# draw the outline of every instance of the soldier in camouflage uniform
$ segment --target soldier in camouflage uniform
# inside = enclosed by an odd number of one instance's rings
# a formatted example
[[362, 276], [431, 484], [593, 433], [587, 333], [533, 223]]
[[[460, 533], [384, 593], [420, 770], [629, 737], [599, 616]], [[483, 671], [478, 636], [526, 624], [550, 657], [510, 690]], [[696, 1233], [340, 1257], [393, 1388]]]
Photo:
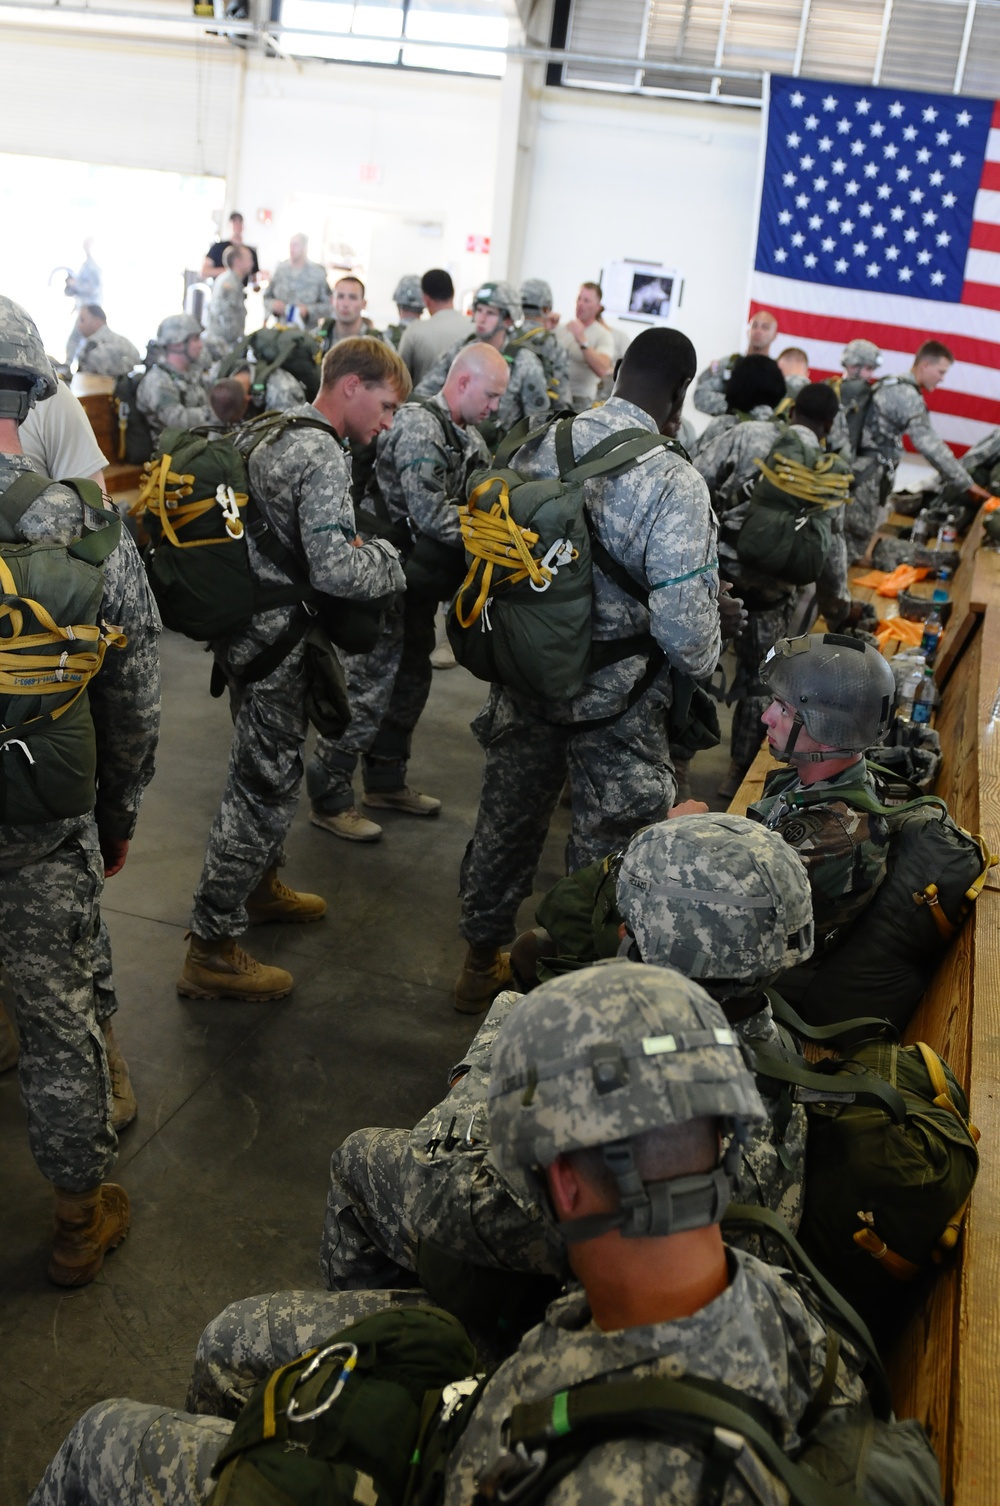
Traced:
[[[398, 545], [407, 560], [422, 537], [433, 542], [435, 553], [447, 551], [440, 584], [409, 573], [407, 589], [394, 600], [377, 646], [367, 654], [343, 655], [352, 722], [338, 738], [320, 737], [307, 771], [312, 823], [350, 841], [375, 841], [383, 829], [355, 808], [352, 781], [359, 757], [363, 758], [364, 806], [423, 816], [437, 815], [441, 801], [408, 788], [405, 780], [413, 733], [429, 693], [432, 675], [430, 655], [434, 647], [434, 619], [439, 600], [450, 597], [465, 568], [457, 504], [464, 501], [467, 476], [488, 461], [486, 446], [474, 426], [496, 411], [509, 379], [509, 369], [500, 354], [487, 345], [476, 344], [459, 351], [441, 393], [423, 403], [408, 403], [401, 408], [390, 430], [379, 438], [375, 474], [378, 502], [366, 507], [361, 533], [379, 532], [379, 519], [370, 509], [377, 504], [387, 515], [382, 528]], [[456, 571], [454, 584], [448, 578], [447, 569]]]
[[156, 359], [139, 382], [136, 392], [136, 404], [147, 421], [155, 448], [165, 427], [189, 428], [212, 422], [212, 416], [203, 382], [201, 326], [193, 316], [181, 314], [166, 317], [159, 326], [156, 339]]
[[[736, 352], [727, 357], [714, 361], [699, 376], [694, 389], [693, 400], [697, 410], [714, 416], [727, 413], [726, 385], [741, 358], [740, 353]], [[747, 354], [767, 356], [778, 331], [778, 321], [772, 313], [762, 310], [754, 314], [747, 328]]]
[[[649, 634], [666, 662], [650, 676], [651, 654], [634, 654], [592, 672], [583, 691], [570, 702], [539, 703], [495, 685], [472, 729], [487, 753], [476, 827], [461, 869], [462, 915], [459, 929], [470, 949], [456, 987], [456, 1009], [479, 1013], [510, 979], [509, 961], [499, 947], [514, 936], [517, 908], [530, 891], [551, 816], [569, 769], [573, 825], [566, 854], [570, 872], [625, 844], [638, 828], [662, 817], [673, 804], [676, 791], [666, 725], [673, 669], [701, 678], [715, 670], [721, 644], [716, 528], [707, 490], [694, 468], [673, 451], [663, 448], [620, 476], [587, 482], [586, 503], [598, 539], [650, 597], [647, 608], [595, 566], [592, 630], [597, 643]], [[655, 434], [675, 423], [694, 368], [694, 348], [680, 332], [654, 328], [639, 335], [624, 358], [614, 396], [602, 407], [577, 415], [571, 428], [577, 458], [613, 433], [638, 427]], [[557, 475], [554, 433], [518, 451], [512, 464], [529, 477]]]
[[[862, 752], [882, 741], [889, 727], [895, 692], [893, 673], [876, 648], [859, 638], [830, 634], [815, 634], [776, 642], [760, 668], [760, 678], [774, 699], [762, 718], [772, 756], [792, 766], [789, 771], [768, 778], [763, 798], [749, 806], [747, 814], [781, 835], [796, 850], [806, 868], [812, 889], [817, 948], [835, 945], [839, 933], [864, 909], [885, 876], [889, 834], [884, 818], [858, 810], [838, 796], [838, 788], [860, 786], [877, 801], [878, 795]], [[795, 803], [804, 794], [808, 804]]]
[[138, 349], [124, 336], [109, 329], [104, 311], [99, 304], [85, 304], [80, 310], [77, 320], [77, 328], [82, 340], [77, 352], [77, 369], [81, 372], [118, 378], [127, 373], [142, 360]]
[[[708, 485], [720, 530], [720, 572], [746, 604], [750, 620], [736, 644], [737, 670], [728, 699], [735, 701], [731, 737], [731, 765], [718, 791], [726, 800], [734, 797], [764, 738], [760, 719], [771, 698], [757, 677], [758, 668], [769, 648], [787, 633], [801, 587], [744, 566], [737, 556], [738, 535], [748, 513], [750, 496], [761, 476], [760, 465], [787, 429], [782, 421], [751, 419], [720, 431], [714, 441], [697, 446], [694, 463]], [[852, 607], [847, 571], [844, 506], [830, 510], [834, 539], [816, 584], [817, 604], [832, 631], [838, 631], [861, 613]], [[813, 461], [818, 460], [839, 408], [835, 393], [826, 384], [811, 384], [802, 388], [787, 416], [787, 423], [802, 442]]]
[[551, 404], [545, 370], [540, 359], [531, 349], [516, 343], [514, 329], [521, 317], [521, 306], [512, 286], [504, 282], [487, 282], [475, 294], [473, 307], [474, 331], [437, 360], [415, 389], [415, 397], [429, 397], [441, 390], [455, 356], [463, 347], [479, 341], [493, 345], [510, 365], [510, 379], [494, 421], [483, 427], [488, 442], [493, 449], [500, 438], [525, 417], [540, 423], [550, 410]]
[[[306, 699], [309, 686], [301, 609], [290, 605], [256, 613], [245, 630], [212, 646], [229, 684], [236, 719], [227, 782], [212, 828], [191, 920], [191, 940], [178, 988], [184, 997], [276, 999], [289, 993], [294, 981], [286, 970], [262, 965], [236, 943], [249, 922], [320, 920], [327, 907], [321, 896], [297, 893], [279, 881], [283, 844], [295, 812], [303, 770], [302, 755], [307, 730]], [[264, 590], [304, 583], [329, 596], [366, 601], [403, 589], [403, 574], [396, 550], [383, 538], [363, 543], [356, 536], [346, 441], [367, 444], [390, 425], [398, 403], [408, 395], [410, 378], [399, 357], [381, 341], [343, 341], [324, 359], [322, 387], [314, 403], [291, 411], [283, 428], [253, 449], [248, 464], [249, 485], [269, 531], [302, 571], [296, 576], [264, 550], [267, 541], [248, 534], [249, 563], [256, 584]], [[274, 667], [247, 682], [247, 668], [265, 652], [275, 650]]]
[[553, 410], [566, 409], [572, 406], [571, 399], [568, 352], [549, 325], [548, 318], [552, 312], [553, 297], [550, 285], [542, 279], [529, 278], [522, 283], [519, 294], [523, 312], [523, 323], [512, 343], [515, 347], [524, 346], [537, 355], [542, 364], [546, 379], [548, 393]]
[[246, 291], [244, 279], [252, 271], [253, 257], [249, 249], [242, 245], [232, 245], [225, 252], [223, 258], [226, 271], [213, 282], [204, 341], [205, 351], [211, 359], [218, 360], [225, 356], [243, 339], [246, 320]]
[[918, 348], [911, 370], [903, 375], [884, 377], [874, 385], [867, 408], [855, 465], [856, 482], [855, 499], [846, 519], [848, 558], [853, 563], [866, 553], [872, 534], [884, 520], [887, 500], [892, 490], [896, 468], [902, 456], [904, 436], [909, 438], [919, 452], [934, 466], [944, 480], [959, 488], [965, 497], [978, 503], [988, 500], [990, 493], [970, 479], [969, 474], [934, 428], [921, 392], [934, 391], [947, 374], [954, 358], [944, 345], [931, 339]]
[[[83, 814], [40, 823], [0, 826], [0, 957], [12, 984], [20, 1042], [20, 1079], [32, 1152], [41, 1172], [56, 1187], [56, 1232], [48, 1274], [57, 1285], [85, 1285], [99, 1272], [105, 1251], [119, 1243], [128, 1230], [129, 1208], [125, 1190], [102, 1181], [117, 1159], [106, 1036], [97, 1016], [109, 1019], [114, 1003], [109, 942], [98, 908], [105, 877], [117, 873], [125, 862], [143, 790], [151, 778], [159, 724], [158, 616], [134, 544], [125, 531], [104, 564], [98, 621], [127, 641], [110, 649], [87, 691], [96, 736], [97, 774], [93, 808]], [[23, 310], [7, 298], [0, 299], [0, 495], [33, 470], [19, 447], [18, 427], [35, 401], [49, 399], [57, 387], [34, 324]], [[33, 502], [4, 519], [5, 536], [24, 542], [74, 543], [87, 530], [107, 526], [70, 488], [52, 482]], [[29, 753], [26, 744], [11, 739], [6, 746], [6, 762]], [[45, 732], [23, 733], [42, 742]]]
[[405, 330], [423, 314], [424, 306], [420, 276], [416, 274], [408, 274], [399, 279], [393, 294], [393, 300], [397, 308], [397, 322], [390, 324], [384, 332], [384, 337], [397, 351]]
[[[496, 1038], [522, 996], [507, 990], [497, 997], [463, 1061], [452, 1069], [449, 1095], [410, 1130], [368, 1129], [354, 1132], [334, 1153], [319, 1264], [329, 1287], [337, 1289], [400, 1285], [414, 1279], [418, 1236], [476, 1265], [559, 1275], [559, 1249], [522, 1174], [501, 1171], [487, 1137], [487, 1090]], [[804, 868], [781, 839], [739, 816], [692, 814], [650, 826], [634, 838], [621, 859], [617, 883], [618, 913], [627, 932], [621, 953], [630, 959], [676, 969], [706, 986], [748, 1044], [783, 1048], [764, 990], [786, 969], [811, 956], [813, 936], [810, 891]], [[806, 1122], [804, 1108], [795, 1106], [787, 1120], [781, 1099], [767, 1097], [768, 1123], [753, 1130], [745, 1148], [739, 1199], [775, 1210], [796, 1230], [802, 1213]]]
[[307, 259], [308, 239], [304, 234], [292, 235], [289, 245], [289, 259], [278, 264], [263, 297], [266, 316], [288, 321], [293, 310], [307, 328], [314, 326], [331, 311], [331, 292], [325, 270], [322, 266]]
[[341, 340], [366, 336], [382, 339], [382, 335], [363, 311], [366, 306], [366, 294], [365, 285], [361, 279], [352, 274], [340, 278], [335, 282], [332, 295], [333, 305], [333, 316], [321, 320], [316, 335], [322, 337], [322, 347], [325, 352]]
[[[765, 1111], [737, 1043], [717, 1005], [698, 986], [667, 970], [618, 963], [551, 982], [522, 1003], [498, 1041], [489, 1093], [490, 1134], [506, 1169], [527, 1176], [580, 1284], [559, 1299], [487, 1382], [445, 1466], [443, 1506], [467, 1506], [503, 1478], [504, 1498], [536, 1463], [509, 1452], [504, 1430], [514, 1404], [546, 1400], [580, 1382], [643, 1375], [720, 1381], [763, 1406], [778, 1443], [794, 1452], [810, 1401], [822, 1388], [832, 1408], [864, 1403], [860, 1358], [848, 1340], [835, 1341], [786, 1273], [724, 1245], [718, 1221], [728, 1202], [738, 1153], [719, 1161], [719, 1127], [760, 1123]], [[232, 1428], [226, 1419], [107, 1401], [83, 1416], [53, 1460], [28, 1506], [95, 1506], [112, 1497], [123, 1506], [155, 1499], [162, 1506], [202, 1506], [211, 1487], [210, 1468]], [[235, 1305], [209, 1327], [199, 1348], [193, 1402], [235, 1409], [254, 1383], [363, 1313], [385, 1310], [385, 1294], [282, 1294]], [[593, 1444], [544, 1498], [561, 1506], [583, 1502], [622, 1506], [656, 1499], [687, 1506], [702, 1502], [707, 1450], [696, 1433], [653, 1437], [637, 1431]], [[727, 1435], [726, 1506], [778, 1506], [788, 1495], [739, 1436]], [[594, 1064], [597, 1048], [608, 1074], [621, 1071], [612, 1091], [602, 1091]]]

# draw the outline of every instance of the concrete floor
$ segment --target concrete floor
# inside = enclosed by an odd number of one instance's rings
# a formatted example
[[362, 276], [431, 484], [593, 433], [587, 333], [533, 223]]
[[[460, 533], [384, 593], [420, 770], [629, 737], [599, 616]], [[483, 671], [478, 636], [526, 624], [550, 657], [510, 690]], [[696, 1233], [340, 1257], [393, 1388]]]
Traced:
[[[61, 1293], [44, 1278], [52, 1195], [29, 1155], [15, 1071], [0, 1077], [0, 1139], [4, 1148], [0, 1198], [0, 1416], [0, 1506], [23, 1506], [71, 1423], [91, 1404], [113, 1394], [181, 1407], [196, 1339], [205, 1323], [229, 1301], [260, 1291], [320, 1285], [317, 1258], [331, 1149], [350, 1131], [368, 1124], [409, 1126], [442, 1096], [448, 1067], [460, 1057], [478, 1022], [455, 1014], [449, 997], [463, 951], [456, 933], [458, 866], [475, 818], [482, 758], [467, 726], [484, 699], [484, 687], [460, 669], [437, 673], [410, 767], [413, 786], [445, 799], [441, 817], [428, 822], [387, 814], [380, 844], [350, 845], [311, 827], [303, 805], [291, 831], [286, 879], [327, 897], [328, 916], [316, 926], [271, 926], [252, 932], [252, 951], [293, 971], [297, 985], [289, 1000], [261, 1005], [183, 1001], [175, 993], [192, 890], [198, 877], [206, 835], [224, 780], [230, 737], [228, 704], [208, 697], [209, 659], [197, 646], [167, 632], [163, 639], [164, 715], [157, 776], [148, 791], [127, 865], [104, 893], [121, 1007], [116, 1026], [139, 1100], [139, 1118], [123, 1135], [117, 1175], [132, 1198], [133, 1230], [91, 1287]], [[714, 790], [728, 763], [727, 740], [692, 766], [694, 794], [721, 809]], [[560, 875], [569, 813], [558, 811], [535, 885], [540, 896]], [[534, 923], [530, 900], [521, 923]]]

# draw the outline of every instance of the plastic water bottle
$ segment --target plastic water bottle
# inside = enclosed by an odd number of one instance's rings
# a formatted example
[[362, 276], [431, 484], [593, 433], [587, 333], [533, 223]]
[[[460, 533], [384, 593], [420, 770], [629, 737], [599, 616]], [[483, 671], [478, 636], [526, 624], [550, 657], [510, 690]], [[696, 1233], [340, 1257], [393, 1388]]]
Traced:
[[910, 541], [917, 546], [926, 547], [929, 534], [929, 525], [926, 508], [921, 510], [915, 519], [911, 529]]
[[937, 538], [937, 548], [943, 551], [955, 548], [957, 543], [957, 530], [955, 514], [949, 513], [939, 528]]
[[933, 677], [933, 670], [927, 666], [917, 684], [914, 691], [910, 721], [918, 725], [925, 725], [929, 724], [934, 707], [937, 701], [937, 692]]
[[918, 689], [926, 673], [926, 662], [922, 655], [914, 657], [898, 693], [897, 708], [897, 717], [900, 721], [908, 723], [915, 720], [914, 711]]
[[933, 664], [939, 646], [943, 628], [941, 610], [948, 599], [947, 592], [937, 589], [933, 593], [931, 610], [925, 622], [920, 648], [928, 664]]

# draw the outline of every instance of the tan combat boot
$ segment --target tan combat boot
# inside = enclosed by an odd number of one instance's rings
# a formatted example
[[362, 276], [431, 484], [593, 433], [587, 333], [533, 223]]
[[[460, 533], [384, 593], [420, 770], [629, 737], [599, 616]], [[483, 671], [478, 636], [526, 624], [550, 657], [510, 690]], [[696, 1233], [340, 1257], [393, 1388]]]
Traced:
[[356, 807], [351, 806], [336, 812], [328, 813], [313, 809], [310, 813], [310, 823], [317, 828], [323, 829], [345, 840], [359, 842], [374, 842], [382, 837], [382, 827], [364, 816]]
[[292, 990], [293, 976], [283, 969], [262, 964], [241, 948], [233, 938], [206, 940], [189, 932], [189, 948], [177, 989], [181, 996], [199, 999], [237, 999], [251, 1001], [266, 1001], [284, 997]]
[[4, 1073], [16, 1066], [19, 1054], [19, 1046], [10, 1017], [0, 1000], [0, 1073]]
[[257, 925], [272, 922], [305, 923], [319, 920], [326, 914], [327, 903], [320, 895], [295, 891], [280, 880], [276, 864], [266, 871], [258, 885], [248, 898], [246, 903], [251, 925]]
[[439, 799], [414, 791], [405, 786], [401, 789], [394, 791], [365, 791], [362, 797], [362, 804], [368, 809], [391, 810], [418, 816], [435, 816], [439, 813], [442, 803]]
[[131, 1083], [128, 1067], [115, 1037], [111, 1019], [98, 1021], [105, 1041], [106, 1054], [112, 1088], [113, 1104], [111, 1123], [116, 1133], [120, 1133], [134, 1121], [137, 1115], [137, 1103]]
[[470, 945], [455, 987], [454, 1006], [457, 1011], [466, 1014], [478, 1014], [485, 1011], [498, 993], [512, 985], [513, 975], [510, 963], [510, 954], [495, 947], [477, 947]]
[[52, 1253], [47, 1269], [48, 1278], [56, 1285], [66, 1287], [82, 1286], [92, 1281], [100, 1271], [106, 1253], [119, 1245], [127, 1235], [130, 1221], [129, 1199], [124, 1189], [117, 1184], [106, 1183], [81, 1192], [55, 1188], [56, 1214]]

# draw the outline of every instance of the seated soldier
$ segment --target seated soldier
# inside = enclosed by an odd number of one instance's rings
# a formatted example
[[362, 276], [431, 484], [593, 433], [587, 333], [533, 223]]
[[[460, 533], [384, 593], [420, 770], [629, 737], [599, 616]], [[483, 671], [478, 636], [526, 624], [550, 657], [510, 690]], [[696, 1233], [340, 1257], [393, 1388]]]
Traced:
[[812, 892], [818, 950], [835, 944], [839, 933], [865, 908], [885, 876], [889, 835], [883, 817], [860, 810], [839, 797], [839, 790], [860, 787], [875, 800], [879, 799], [863, 751], [881, 741], [889, 727], [895, 691], [892, 669], [874, 646], [857, 638], [828, 633], [781, 639], [772, 648], [760, 668], [760, 678], [774, 698], [762, 717], [771, 755], [792, 768], [769, 775], [763, 798], [749, 806], [746, 814], [779, 834], [795, 849], [806, 868]]
[[[718, 1222], [729, 1201], [742, 1131], [766, 1116], [751, 1075], [721, 1010], [702, 989], [671, 971], [618, 962], [552, 982], [519, 1005], [498, 1041], [489, 1099], [489, 1131], [507, 1171], [522, 1175], [578, 1284], [557, 1300], [469, 1404], [469, 1418], [444, 1463], [442, 1506], [467, 1506], [475, 1499], [517, 1499], [516, 1485], [546, 1466], [546, 1452], [531, 1460], [509, 1446], [505, 1428], [517, 1403], [543, 1402], [581, 1381], [659, 1377], [721, 1382], [758, 1404], [778, 1448], [792, 1454], [808, 1431], [814, 1397], [833, 1409], [856, 1406], [868, 1418], [859, 1352], [820, 1320], [808, 1284], [725, 1244]], [[76, 1424], [44, 1475], [29, 1506], [75, 1506], [156, 1501], [161, 1506], [200, 1506], [212, 1491], [212, 1468], [234, 1429], [224, 1418], [112, 1400], [95, 1406]], [[762, 1461], [770, 1451], [730, 1430], [720, 1451], [715, 1434], [684, 1423], [666, 1438], [642, 1431], [637, 1421], [603, 1437], [592, 1431], [578, 1441], [577, 1456], [543, 1479], [534, 1500], [557, 1502], [701, 1501], [701, 1483], [712, 1479], [727, 1506], [776, 1506], [789, 1496]], [[385, 1311], [387, 1293], [285, 1293], [233, 1305], [208, 1327], [200, 1342], [190, 1403], [204, 1413], [236, 1412], [256, 1382], [365, 1313]], [[370, 1476], [358, 1474], [353, 1500], [390, 1499]], [[254, 1499], [295, 1500], [262, 1480]], [[350, 1397], [364, 1382], [361, 1368], [342, 1377]], [[720, 1162], [721, 1133], [732, 1126], [737, 1132]], [[921, 1445], [927, 1477], [936, 1473], [925, 1439]], [[921, 1503], [940, 1498], [930, 1489], [906, 1497]], [[386, 1459], [401, 1444], [387, 1426]], [[281, 1441], [269, 1450], [272, 1460], [288, 1448]]]
[[[451, 1092], [411, 1130], [365, 1129], [350, 1135], [334, 1153], [320, 1261], [328, 1285], [341, 1288], [406, 1284], [414, 1279], [418, 1235], [477, 1265], [555, 1274], [559, 1269], [549, 1230], [522, 1178], [499, 1170], [486, 1133], [486, 1089], [495, 1041], [505, 1019], [520, 1007], [520, 995], [507, 991], [497, 998], [463, 1062], [453, 1070]], [[812, 953], [811, 907], [805, 871], [781, 841], [739, 817], [706, 814], [680, 817], [645, 828], [626, 849], [618, 879], [618, 913], [605, 933], [614, 948], [621, 918], [629, 932], [628, 957], [678, 969], [707, 987], [748, 1042], [776, 1042], [777, 1034], [763, 990], [785, 969]], [[800, 1108], [782, 1134], [774, 1122], [752, 1134], [742, 1199], [775, 1208], [795, 1227], [801, 1212], [805, 1128]]]

